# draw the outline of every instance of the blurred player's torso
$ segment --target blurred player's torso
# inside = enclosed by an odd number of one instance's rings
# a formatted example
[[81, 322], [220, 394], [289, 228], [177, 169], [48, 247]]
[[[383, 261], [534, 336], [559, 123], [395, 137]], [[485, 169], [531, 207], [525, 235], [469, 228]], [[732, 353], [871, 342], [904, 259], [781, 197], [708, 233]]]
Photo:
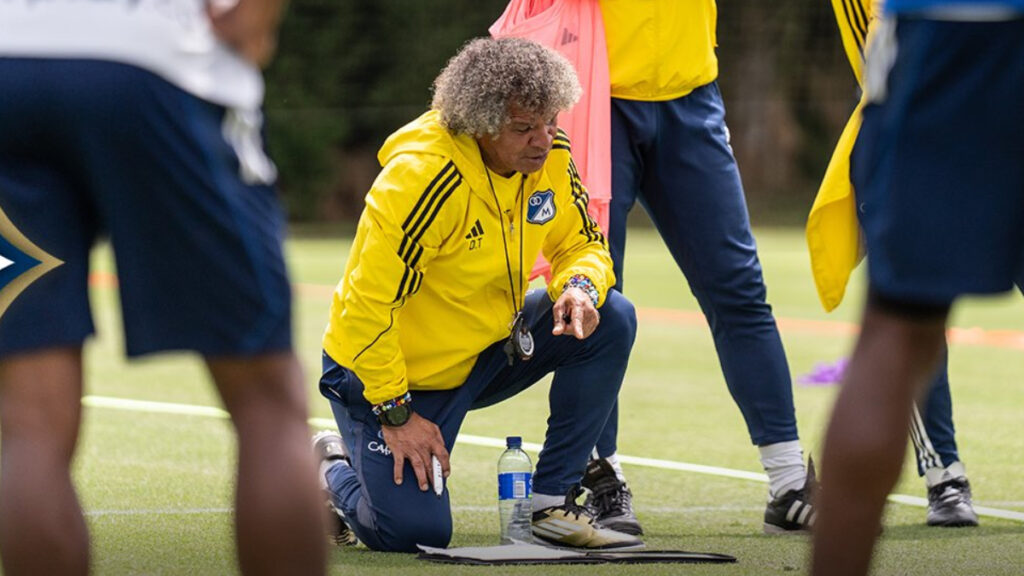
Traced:
[[263, 98], [263, 83], [259, 71], [239, 57], [215, 37], [208, 19], [204, 0], [5, 0], [0, 3], [0, 56], [63, 58], [85, 58], [120, 62], [137, 66], [155, 73], [194, 95], [225, 106], [252, 109], [258, 107]]
[[715, 54], [717, 6], [713, 0], [600, 0], [606, 34], [612, 97], [646, 101], [664, 101], [681, 97], [717, 78], [718, 68]]

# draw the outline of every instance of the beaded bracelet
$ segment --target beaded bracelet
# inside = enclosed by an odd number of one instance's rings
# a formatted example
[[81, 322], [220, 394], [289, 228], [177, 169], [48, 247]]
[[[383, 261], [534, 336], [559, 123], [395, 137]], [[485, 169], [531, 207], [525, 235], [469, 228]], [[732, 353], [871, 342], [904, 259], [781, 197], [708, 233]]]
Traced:
[[377, 404], [372, 406], [372, 411], [375, 416], [379, 416], [381, 413], [386, 412], [396, 407], [404, 405], [412, 401], [411, 394], [408, 392], [403, 395]]
[[575, 274], [567, 281], [563, 287], [563, 292], [570, 288], [579, 288], [591, 299], [595, 308], [598, 306], [600, 295], [594, 284], [590, 278], [582, 274]]

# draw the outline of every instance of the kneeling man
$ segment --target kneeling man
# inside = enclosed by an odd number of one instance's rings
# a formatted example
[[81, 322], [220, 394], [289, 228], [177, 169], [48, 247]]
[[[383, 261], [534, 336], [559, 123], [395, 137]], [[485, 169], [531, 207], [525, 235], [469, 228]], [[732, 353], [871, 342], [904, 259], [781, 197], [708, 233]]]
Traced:
[[[636, 332], [634, 307], [615, 290], [611, 259], [603, 233], [588, 214], [588, 197], [571, 157], [569, 139], [557, 127], [557, 114], [572, 107], [581, 91], [572, 66], [556, 52], [522, 39], [478, 39], [467, 44], [435, 79], [432, 109], [391, 135], [378, 153], [383, 169], [370, 190], [343, 278], [334, 295], [325, 336], [321, 390], [329, 399], [342, 436], [321, 433], [316, 442], [332, 504], [340, 511], [342, 535], [352, 541], [351, 532], [375, 551], [416, 551], [416, 544], [446, 547], [453, 533], [448, 490], [438, 498], [432, 489], [431, 457], [439, 459], [445, 477], [450, 473], [449, 456], [466, 412], [506, 400], [553, 372], [547, 433], [534, 475], [533, 534], [560, 545], [601, 548], [639, 544], [637, 538], [601, 528], [576, 500], [587, 459], [616, 400]], [[552, 280], [546, 291], [527, 292], [529, 270], [540, 252], [552, 263]]]

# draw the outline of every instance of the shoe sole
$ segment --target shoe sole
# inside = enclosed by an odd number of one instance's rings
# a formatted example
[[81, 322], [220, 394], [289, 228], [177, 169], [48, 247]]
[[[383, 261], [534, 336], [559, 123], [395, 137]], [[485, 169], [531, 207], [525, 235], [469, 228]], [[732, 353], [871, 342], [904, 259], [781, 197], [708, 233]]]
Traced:
[[579, 546], [575, 546], [559, 542], [534, 534], [534, 543], [545, 546], [550, 548], [575, 551], [602, 550], [638, 550], [646, 548], [646, 543], [642, 542], [629, 543], [629, 542], [612, 544], [598, 547]]
[[934, 523], [930, 522], [926, 524], [931, 527], [950, 528], [961, 528], [976, 527], [980, 524], [976, 521], [964, 520], [966, 521], [938, 522]]
[[601, 527], [618, 532], [635, 536], [643, 536], [643, 531], [641, 527], [634, 525], [610, 524], [598, 521]]
[[338, 547], [345, 547], [356, 546], [359, 542], [358, 538], [342, 517], [340, 512], [335, 508], [332, 502], [328, 499], [325, 504], [326, 505], [325, 520], [328, 526], [328, 532], [326, 536], [329, 544]]

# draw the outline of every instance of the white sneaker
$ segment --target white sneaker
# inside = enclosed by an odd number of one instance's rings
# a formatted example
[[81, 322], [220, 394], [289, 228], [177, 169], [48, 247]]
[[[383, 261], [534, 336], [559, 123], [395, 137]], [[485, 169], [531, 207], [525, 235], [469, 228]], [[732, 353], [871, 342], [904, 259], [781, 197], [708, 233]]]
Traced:
[[545, 542], [559, 546], [592, 549], [604, 549], [643, 546], [643, 541], [635, 536], [596, 526], [593, 512], [577, 504], [576, 500], [581, 494], [581, 488], [576, 484], [569, 491], [563, 504], [534, 511], [532, 518], [532, 531], [534, 536]]

